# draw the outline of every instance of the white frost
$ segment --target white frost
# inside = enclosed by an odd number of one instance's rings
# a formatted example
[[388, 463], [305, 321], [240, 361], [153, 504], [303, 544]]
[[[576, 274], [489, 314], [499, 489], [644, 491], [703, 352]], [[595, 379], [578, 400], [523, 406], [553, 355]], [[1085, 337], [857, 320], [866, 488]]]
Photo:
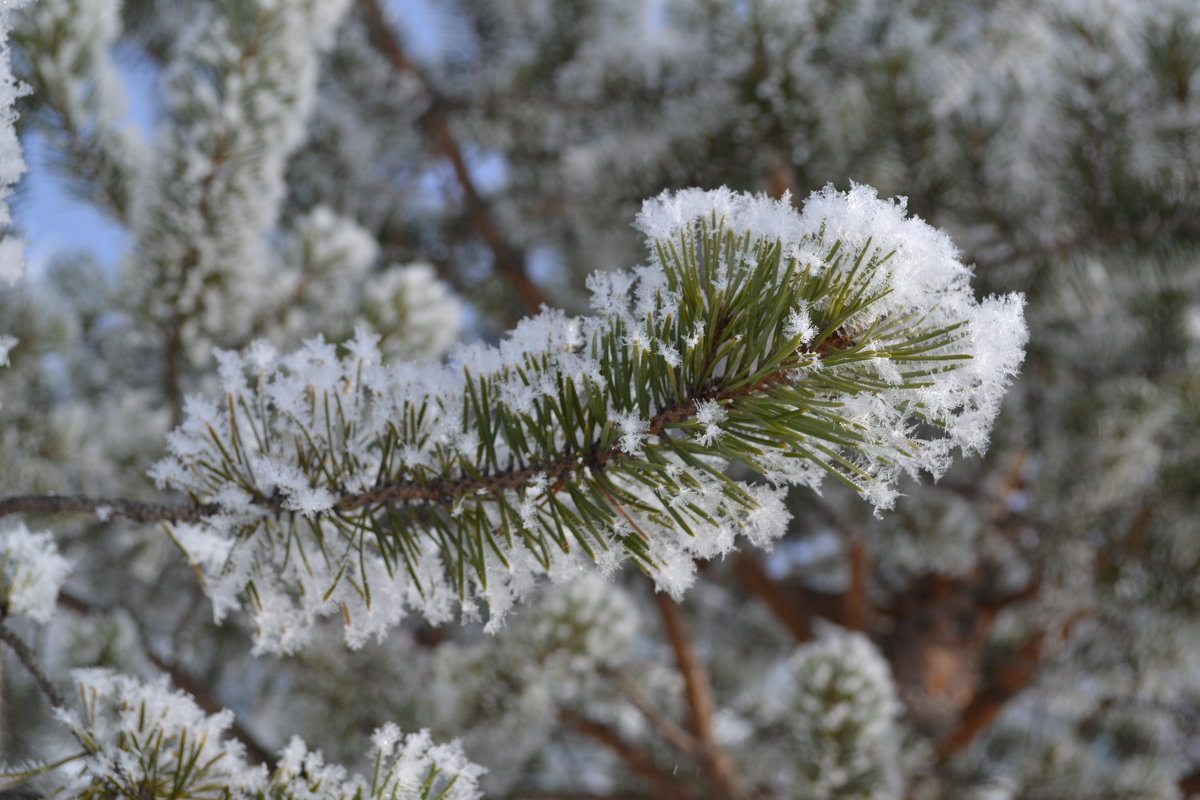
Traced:
[[51, 534], [47, 532], [31, 533], [22, 522], [0, 533], [0, 609], [8, 614], [26, 616], [38, 623], [47, 623], [53, 614], [61, 585], [70, 568], [69, 562], [60, 555]]

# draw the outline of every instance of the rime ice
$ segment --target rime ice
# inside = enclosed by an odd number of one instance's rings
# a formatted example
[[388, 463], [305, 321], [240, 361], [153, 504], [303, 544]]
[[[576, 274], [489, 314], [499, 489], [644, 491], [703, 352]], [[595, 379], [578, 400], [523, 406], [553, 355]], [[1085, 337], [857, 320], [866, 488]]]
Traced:
[[[171, 455], [153, 471], [158, 483], [218, 502], [225, 512], [207, 523], [217, 539], [187, 527], [179, 538], [202, 549], [193, 557], [223, 610], [239, 593], [252, 595], [258, 649], [291, 651], [303, 644], [306, 629], [323, 616], [341, 615], [351, 645], [382, 634], [410, 610], [443, 621], [455, 605], [469, 618], [480, 603], [489, 609], [491, 631], [544, 574], [552, 578], [593, 560], [610, 565], [622, 555], [636, 556], [662, 589], [677, 597], [693, 582], [694, 561], [729, 554], [740, 536], [766, 547], [788, 527], [781, 495], [788, 484], [818, 487], [827, 474], [851, 484], [878, 509], [893, 505], [900, 475], [944, 472], [953, 448], [982, 451], [1004, 390], [1022, 360], [1025, 331], [1019, 297], [974, 300], [967, 270], [946, 235], [905, 214], [903, 201], [881, 201], [868, 186], [844, 193], [824, 188], [798, 212], [787, 202], [722, 190], [666, 193], [646, 203], [636, 223], [649, 238], [649, 261], [627, 272], [592, 276], [593, 315], [576, 319], [552, 310], [522, 321], [498, 346], [460, 346], [447, 364], [381, 362], [378, 337], [362, 328], [342, 350], [318, 337], [283, 358], [263, 344], [219, 356], [224, 402], [189, 397], [186, 420], [169, 438]], [[772, 486], [741, 484], [724, 475], [730, 459], [765, 475]]]

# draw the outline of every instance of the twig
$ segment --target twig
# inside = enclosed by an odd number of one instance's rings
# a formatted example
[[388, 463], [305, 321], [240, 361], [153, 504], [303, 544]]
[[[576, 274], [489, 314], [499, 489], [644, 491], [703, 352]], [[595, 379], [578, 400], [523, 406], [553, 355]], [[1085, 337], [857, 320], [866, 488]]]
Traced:
[[679, 669], [685, 683], [685, 693], [691, 713], [692, 729], [701, 746], [699, 754], [705, 772], [724, 798], [734, 800], [747, 797], [738, 786], [732, 759], [715, 740], [713, 719], [716, 708], [711, 685], [707, 671], [699, 660], [687, 632], [680, 607], [666, 594], [656, 592], [655, 597], [669, 642], [674, 652]]
[[1185, 798], [1194, 793], [1200, 793], [1200, 770], [1196, 770], [1180, 779], [1179, 784], [1179, 789]]
[[34, 679], [39, 688], [53, 707], [57, 709], [65, 709], [66, 703], [64, 696], [39, 661], [31, 647], [0, 620], [0, 640], [6, 643], [13, 651], [18, 659]]
[[105, 517], [122, 517], [138, 522], [193, 522], [220, 512], [218, 504], [172, 505], [115, 498], [102, 498], [82, 496], [44, 495], [28, 495], [0, 499], [0, 517], [16, 513], [39, 514], [92, 513]]
[[937, 746], [938, 758], [945, 760], [968, 746], [977, 736], [993, 722], [1011, 699], [1032, 682], [1036, 675], [1041, 644], [1046, 632], [1040, 631], [1031, 637], [999, 667], [992, 672], [985, 688], [976, 695], [962, 713], [956, 726]]
[[441, 100], [423, 72], [410, 60], [391, 28], [377, 0], [359, 0], [359, 5], [371, 34], [371, 40], [397, 71], [411, 75], [421, 84], [428, 98], [428, 106], [422, 118], [424, 131], [434, 148], [449, 161], [463, 195], [469, 220], [493, 255], [496, 268], [513, 287], [528, 310], [535, 311], [545, 303], [544, 295], [528, 276], [524, 262], [515, 249], [502, 236], [486, 200], [480, 195], [461, 148], [444, 113]]
[[743, 587], [746, 591], [762, 600], [780, 623], [790, 631], [798, 643], [806, 642], [812, 638], [811, 615], [798, 603], [788, 596], [788, 587], [782, 585], [768, 576], [757, 556], [745, 550], [737, 557], [736, 572]]
[[[553, 485], [563, 486], [565, 478], [585, 468], [601, 471], [610, 462], [628, 457], [618, 442], [607, 448], [596, 447], [584, 455], [566, 454], [556, 460], [450, 480], [422, 482], [408, 480], [386, 481], [360, 492], [343, 492], [332, 510], [335, 515], [367, 506], [410, 502], [451, 504], [460, 497], [484, 491], [493, 492], [519, 489], [536, 476], [543, 475]], [[194, 522], [221, 512], [219, 504], [171, 505], [116, 498], [100, 498], [81, 496], [27, 495], [0, 499], [0, 517], [18, 513], [92, 513], [123, 517], [139, 522]], [[660, 437], [672, 426], [686, 421], [697, 413], [698, 404], [705, 401], [720, 402], [729, 405], [792, 380], [791, 364], [785, 362], [779, 369], [750, 384], [730, 389], [711, 389], [677, 399], [649, 418], [647, 434]], [[280, 515], [292, 512], [284, 508], [282, 498], [257, 497], [253, 503], [266, 511]], [[837, 343], [823, 342], [812, 351], [823, 355], [840, 347]]]
[[640, 710], [647, 720], [670, 744], [683, 753], [690, 756], [696, 756], [700, 750], [700, 744], [694, 737], [672, 720], [659, 711], [627, 674], [615, 669], [605, 669], [604, 672], [609, 675], [634, 705]]
[[643, 778], [653, 786], [657, 797], [669, 800], [689, 800], [688, 796], [681, 791], [675, 781], [654, 765], [646, 755], [622, 739], [616, 731], [605, 725], [568, 709], [559, 709], [559, 719], [562, 724], [605, 745], [627, 764], [634, 773]]

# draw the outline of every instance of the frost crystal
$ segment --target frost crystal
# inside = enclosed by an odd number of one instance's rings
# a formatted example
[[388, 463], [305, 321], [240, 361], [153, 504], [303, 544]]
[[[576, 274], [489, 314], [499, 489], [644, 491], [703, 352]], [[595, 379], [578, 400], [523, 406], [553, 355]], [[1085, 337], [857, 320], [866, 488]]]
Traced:
[[320, 751], [309, 751], [302, 739], [293, 738], [283, 752], [276, 774], [272, 777], [267, 796], [284, 800], [435, 800], [476, 800], [482, 796], [477, 781], [486, 770], [466, 760], [459, 743], [435, 744], [428, 731], [404, 735], [396, 725], [390, 723], [376, 730], [371, 738], [372, 750], [368, 754], [369, 763], [376, 765], [371, 778], [350, 774], [344, 767], [325, 763]]

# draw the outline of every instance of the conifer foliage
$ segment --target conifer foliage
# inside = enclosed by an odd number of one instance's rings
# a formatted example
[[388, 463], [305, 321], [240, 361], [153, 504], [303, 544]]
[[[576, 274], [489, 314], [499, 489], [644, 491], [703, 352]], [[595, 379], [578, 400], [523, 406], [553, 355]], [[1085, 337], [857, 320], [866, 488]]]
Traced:
[[[1025, 798], [1183, 798], [1200, 790], [1200, 608], [1196, 519], [1200, 164], [1200, 18], [1187, 0], [1004, 2], [455, 0], [414, 9], [382, 0], [17, 0], [0, 14], [0, 612], [0, 797], [265, 800], [466, 800], [470, 798]], [[120, 252], [56, 251], [24, 274], [22, 152], [34, 154], [32, 192], [52, 180], [119, 230]]]

